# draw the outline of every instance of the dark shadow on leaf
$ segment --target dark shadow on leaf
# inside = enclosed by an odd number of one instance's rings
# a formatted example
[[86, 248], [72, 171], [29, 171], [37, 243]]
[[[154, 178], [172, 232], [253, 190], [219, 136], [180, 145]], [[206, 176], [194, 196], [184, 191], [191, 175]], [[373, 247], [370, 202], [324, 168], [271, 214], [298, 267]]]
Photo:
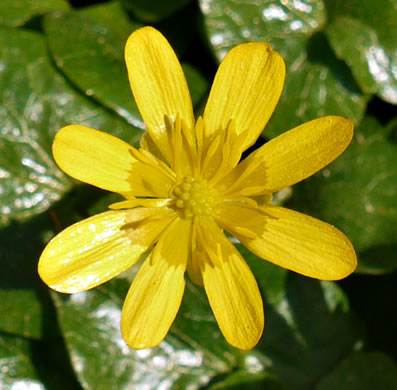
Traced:
[[37, 272], [37, 265], [41, 253], [49, 239], [55, 234], [72, 224], [89, 216], [87, 209], [104, 195], [104, 191], [98, 189], [94, 187], [83, 186], [77, 186], [50, 210], [24, 222], [13, 221], [6, 227], [0, 230], [0, 261], [2, 265], [2, 271], [0, 274], [0, 288], [29, 288], [40, 284]]
[[350, 93], [358, 94], [362, 93], [352, 74], [350, 69], [344, 61], [338, 59], [335, 55], [324, 33], [322, 32], [318, 32], [309, 39], [307, 46], [307, 50], [308, 60], [313, 64], [319, 64], [329, 68], [330, 70], [344, 87], [350, 91]]
[[69, 353], [66, 347], [62, 333], [59, 327], [57, 315], [55, 307], [51, 299], [48, 289], [39, 289], [38, 292], [42, 302], [47, 302], [46, 308], [43, 312], [42, 327], [43, 340], [33, 340], [31, 350], [31, 356], [32, 362], [35, 367], [37, 374], [47, 390], [83, 390], [74, 374], [70, 359]]
[[391, 355], [393, 359], [397, 359], [396, 325], [397, 323], [397, 312], [395, 309], [395, 303], [397, 300], [397, 270], [395, 272], [378, 276], [359, 274], [355, 274], [341, 282], [342, 287], [349, 297], [351, 304], [355, 309], [368, 328], [367, 345], [368, 349], [373, 349]]
[[391, 272], [397, 269], [397, 243], [392, 243], [389, 245], [383, 245], [372, 247], [360, 253], [359, 260], [359, 269], [364, 272], [376, 275], [377, 274], [383, 274], [387, 272]]
[[331, 310], [325, 299], [324, 292], [319, 281], [299, 276], [291, 273], [286, 293], [285, 299], [276, 307], [269, 305], [266, 311], [267, 324], [259, 347], [272, 362], [272, 367], [275, 374], [280, 377], [289, 389], [310, 389], [321, 377], [325, 375], [345, 357], [350, 353], [362, 334], [353, 316], [338, 305]]
[[229, 374], [217, 376], [213, 378], [209, 384], [201, 390], [272, 390], [285, 390], [285, 389], [276, 377], [263, 373], [256, 373], [241, 371], [235, 371]]
[[37, 273], [37, 262], [44, 245], [44, 237], [45, 231], [50, 229], [51, 223], [49, 216], [45, 214], [31, 220], [25, 223], [12, 222], [7, 228], [0, 230], [0, 246], [2, 249], [0, 257], [0, 261], [2, 265], [2, 271], [0, 274], [0, 288], [31, 288], [38, 285], [39, 281]]

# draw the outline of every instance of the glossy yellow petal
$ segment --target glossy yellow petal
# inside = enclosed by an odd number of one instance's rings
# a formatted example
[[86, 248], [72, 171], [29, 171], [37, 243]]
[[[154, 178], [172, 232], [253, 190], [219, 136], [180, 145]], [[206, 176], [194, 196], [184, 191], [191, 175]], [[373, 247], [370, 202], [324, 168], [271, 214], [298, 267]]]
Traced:
[[231, 345], [244, 350], [252, 349], [258, 342], [262, 334], [264, 326], [264, 316], [262, 300], [257, 283], [251, 271], [240, 254], [215, 224], [212, 220], [208, 219], [201, 224], [203, 245], [200, 265], [205, 289], [213, 312], [221, 330], [226, 339]]
[[[119, 274], [134, 264], [140, 257], [152, 244], [171, 219], [169, 212], [159, 212], [163, 217], [148, 219], [148, 215], [142, 216], [140, 210], [123, 210], [106, 212], [84, 220], [69, 227], [55, 237], [47, 246], [41, 256], [38, 267], [39, 274], [45, 283], [57, 291], [71, 293], [86, 290], [101, 284]], [[137, 219], [142, 223], [137, 227], [133, 227]]]
[[123, 209], [129, 209], [134, 208], [140, 206], [152, 208], [163, 207], [169, 206], [168, 205], [173, 201], [169, 198], [165, 199], [157, 198], [136, 198], [128, 200], [127, 200], [114, 203], [108, 206], [109, 208], [114, 210]]
[[[357, 263], [356, 255], [351, 243], [345, 235], [333, 226], [311, 217], [285, 208], [270, 206], [265, 207], [261, 210], [244, 207], [234, 204], [225, 204], [219, 211], [219, 217], [218, 222], [226, 229], [230, 231], [250, 250], [258, 256], [282, 267], [310, 277], [326, 280], [336, 280], [344, 278], [355, 270]], [[241, 235], [238, 231], [239, 227], [243, 229]], [[252, 236], [246, 234], [248, 230]]]
[[187, 273], [191, 282], [198, 286], [203, 287], [203, 280], [202, 278], [201, 271], [199, 268], [198, 270], [194, 268], [192, 262], [190, 261], [188, 261], [187, 266]]
[[127, 295], [122, 312], [121, 328], [123, 337], [132, 348], [139, 349], [154, 347], [163, 340], [174, 320], [180, 306], [185, 286], [184, 274], [188, 257], [190, 252], [191, 238], [191, 221], [176, 219], [162, 235], [151, 255], [145, 262], [138, 273]]
[[207, 144], [217, 133], [226, 129], [230, 120], [235, 121], [237, 134], [245, 133], [241, 146], [243, 150], [247, 148], [254, 143], [266, 125], [276, 106], [282, 91], [285, 77], [285, 66], [282, 57], [266, 43], [246, 43], [235, 47], [228, 53], [218, 69], [208, 100], [204, 115], [204, 128]]
[[53, 154], [56, 162], [63, 171], [74, 178], [89, 184], [114, 192], [127, 192], [131, 190], [131, 185], [129, 181], [131, 166], [134, 160], [129, 151], [131, 146], [123, 141], [109, 134], [83, 126], [77, 125], [71, 125], [63, 128], [57, 133], [53, 145]]
[[192, 242], [191, 255], [188, 261], [187, 266], [187, 273], [191, 281], [198, 286], [203, 287], [203, 281], [200, 266], [200, 255], [202, 251], [199, 240], [200, 238], [198, 235], [198, 223], [199, 219], [194, 218], [192, 226]]
[[53, 144], [53, 152], [55, 160], [61, 169], [74, 178], [97, 187], [128, 196], [140, 196], [167, 197], [170, 189], [174, 183], [173, 174], [166, 170], [156, 158], [150, 159], [142, 157], [142, 161], [138, 161], [134, 156], [141, 157], [141, 153], [125, 142], [109, 134], [80, 125], [71, 125], [61, 129], [57, 134]]
[[244, 191], [245, 195], [255, 195], [259, 193], [273, 192], [294, 184], [312, 175], [337, 158], [347, 147], [351, 141], [353, 134], [353, 122], [344, 118], [335, 116], [327, 116], [303, 124], [271, 140], [249, 156], [228, 175], [222, 181], [219, 185], [230, 193]]
[[161, 33], [150, 27], [144, 27], [132, 33], [127, 42], [125, 50], [125, 56], [131, 88], [140, 112], [149, 132], [166, 159], [170, 159], [165, 116], [173, 123], [178, 115], [190, 130], [194, 127], [194, 118], [191, 100], [186, 80], [178, 59], [170, 45]]

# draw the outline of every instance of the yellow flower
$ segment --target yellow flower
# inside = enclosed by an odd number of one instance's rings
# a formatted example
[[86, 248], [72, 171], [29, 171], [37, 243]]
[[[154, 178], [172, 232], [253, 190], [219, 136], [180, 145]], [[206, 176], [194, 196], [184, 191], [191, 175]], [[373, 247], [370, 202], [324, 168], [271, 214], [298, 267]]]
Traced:
[[84, 291], [107, 281], [134, 265], [144, 253], [149, 253], [131, 286], [122, 309], [121, 329], [124, 338], [131, 347], [138, 349], [156, 346], [164, 339], [178, 312], [184, 291], [186, 270], [193, 283], [204, 286], [214, 315], [224, 336], [230, 344], [242, 349], [250, 349], [256, 345], [263, 331], [264, 317], [262, 300], [255, 278], [242, 257], [225, 235], [226, 230], [258, 256], [280, 266], [314, 278], [332, 280], [343, 278], [356, 268], [355, 252], [349, 240], [334, 227], [303, 214], [269, 204], [272, 193], [307, 178], [339, 156], [350, 143], [353, 132], [352, 122], [340, 117], [328, 116], [304, 124], [270, 141], [241, 161], [242, 152], [255, 142], [271, 116], [282, 92], [286, 68], [281, 56], [265, 43], [249, 43], [240, 45], [231, 50], [220, 65], [202, 118], [195, 121], [187, 84], [176, 55], [164, 37], [153, 28], [145, 27], [133, 33], [126, 44], [125, 55], [132, 92], [147, 127], [139, 150], [106, 133], [78, 125], [67, 126], [57, 133], [53, 146], [53, 154], [60, 168], [76, 179], [122, 195], [127, 200], [110, 206], [111, 210], [77, 223], [56, 236], [44, 250], [39, 263], [40, 277], [54, 290], [69, 293]]

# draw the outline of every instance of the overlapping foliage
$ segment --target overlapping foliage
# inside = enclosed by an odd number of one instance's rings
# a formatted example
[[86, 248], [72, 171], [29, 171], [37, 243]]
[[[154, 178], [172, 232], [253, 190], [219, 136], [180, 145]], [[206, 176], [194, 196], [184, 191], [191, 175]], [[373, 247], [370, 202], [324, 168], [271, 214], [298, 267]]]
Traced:
[[[396, 1], [286, 1], [202, 0], [197, 4], [188, 0], [158, 1], [120, 0], [78, 8], [65, 0], [3, 0], [0, 4], [0, 250], [2, 269], [0, 276], [0, 388], [9, 389], [24, 385], [36, 389], [120, 389], [161, 388], [202, 389], [391, 390], [397, 388], [396, 341], [397, 196], [396, 123], [392, 112], [397, 100], [397, 80]], [[59, 170], [52, 159], [51, 145], [55, 132], [65, 124], [76, 123], [103, 129], [135, 145], [145, 128], [130, 92], [123, 57], [124, 41], [133, 30], [145, 24], [153, 24], [169, 38], [182, 60], [197, 111], [206, 97], [216, 66], [230, 48], [242, 42], [266, 40], [286, 58], [287, 78], [283, 97], [264, 135], [264, 141], [304, 121], [332, 113], [354, 119], [357, 129], [353, 143], [343, 156], [321, 172], [274, 200], [332, 223], [349, 235], [360, 257], [357, 273], [341, 283], [321, 282], [297, 276], [263, 261], [239, 247], [255, 274], [266, 302], [266, 332], [255, 350], [243, 353], [228, 345], [221, 336], [203, 291], [189, 283], [182, 307], [167, 339], [153, 350], [132, 351], [121, 338], [119, 327], [122, 302], [136, 269], [94, 290], [70, 296], [52, 293], [38, 280], [36, 265], [43, 246], [56, 233], [75, 221], [102, 210], [116, 199], [106, 193], [72, 181]]]

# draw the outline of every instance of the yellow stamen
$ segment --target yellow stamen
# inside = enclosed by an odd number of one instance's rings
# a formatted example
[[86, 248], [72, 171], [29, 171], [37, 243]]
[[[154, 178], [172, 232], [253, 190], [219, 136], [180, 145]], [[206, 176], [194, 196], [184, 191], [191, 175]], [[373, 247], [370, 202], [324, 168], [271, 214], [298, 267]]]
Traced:
[[187, 176], [182, 181], [172, 192], [171, 196], [175, 201], [176, 208], [181, 210], [185, 218], [196, 216], [202, 216], [211, 215], [216, 202], [215, 201], [215, 190], [210, 186], [206, 180], [195, 178], [191, 176]]

